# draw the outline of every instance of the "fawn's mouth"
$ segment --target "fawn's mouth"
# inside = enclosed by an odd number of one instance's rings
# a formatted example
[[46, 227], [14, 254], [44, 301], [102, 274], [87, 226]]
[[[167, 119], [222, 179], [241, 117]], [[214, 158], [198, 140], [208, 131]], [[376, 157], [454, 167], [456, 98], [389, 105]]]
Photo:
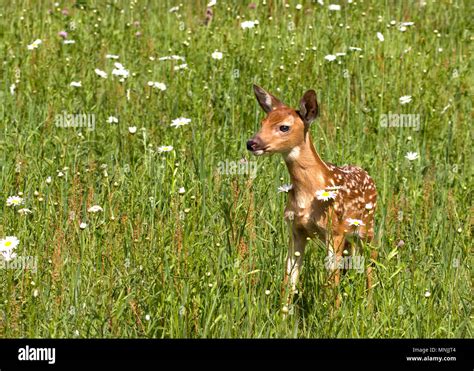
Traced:
[[269, 151], [269, 147], [268, 146], [261, 149], [258, 148], [254, 149], [251, 150], [251, 153], [256, 156], [262, 156], [262, 155], [270, 153]]
[[246, 143], [247, 148], [250, 152], [256, 156], [260, 156], [269, 151], [269, 146], [262, 146], [262, 145], [261, 141], [257, 138], [258, 139], [251, 139]]

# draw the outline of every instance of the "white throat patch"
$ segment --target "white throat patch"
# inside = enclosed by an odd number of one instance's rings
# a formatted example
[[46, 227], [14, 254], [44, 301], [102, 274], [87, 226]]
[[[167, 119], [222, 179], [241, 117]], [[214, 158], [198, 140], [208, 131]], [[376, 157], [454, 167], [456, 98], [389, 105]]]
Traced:
[[300, 153], [300, 147], [296, 146], [298, 147], [291, 148], [293, 149], [286, 155], [286, 159], [290, 161], [294, 161], [295, 160], [299, 157]]

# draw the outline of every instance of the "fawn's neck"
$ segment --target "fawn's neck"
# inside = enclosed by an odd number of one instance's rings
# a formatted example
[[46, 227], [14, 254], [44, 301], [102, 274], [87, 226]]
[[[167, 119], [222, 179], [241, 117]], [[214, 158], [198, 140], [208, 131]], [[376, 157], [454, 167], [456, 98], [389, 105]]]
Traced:
[[326, 188], [330, 173], [330, 171], [325, 163], [321, 159], [314, 147], [308, 131], [306, 135], [305, 141], [298, 146], [293, 148], [289, 153], [283, 155], [285, 161], [288, 169], [293, 187], [293, 192], [297, 195], [302, 193], [313, 194], [318, 190]]

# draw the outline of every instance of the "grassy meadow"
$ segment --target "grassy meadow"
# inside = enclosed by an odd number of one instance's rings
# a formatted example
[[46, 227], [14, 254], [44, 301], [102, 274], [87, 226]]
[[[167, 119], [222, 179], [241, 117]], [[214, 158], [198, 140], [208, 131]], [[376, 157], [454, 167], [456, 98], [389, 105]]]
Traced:
[[[16, 256], [0, 257], [0, 337], [109, 338], [115, 337], [198, 338], [349, 338], [472, 337], [472, 109], [472, 1], [323, 1], [217, 1], [206, 21], [206, 1], [3, 1], [0, 10], [1, 87], [0, 92], [0, 238], [17, 237]], [[368, 303], [365, 275], [349, 269], [337, 290], [342, 298], [340, 309], [334, 307], [335, 291], [327, 286], [328, 273], [324, 266], [325, 248], [319, 241], [309, 242], [298, 291], [288, 317], [283, 320], [281, 287], [289, 238], [283, 215], [287, 194], [277, 189], [290, 180], [281, 155], [256, 158], [247, 152], [245, 143], [258, 129], [264, 114], [253, 96], [252, 83], [260, 85], [295, 108], [305, 90], [315, 88], [322, 113], [311, 129], [314, 144], [323, 159], [339, 165], [349, 163], [364, 167], [375, 180], [379, 194], [376, 215], [378, 257], [372, 303]], [[394, 117], [414, 119], [409, 125], [401, 125]], [[73, 119], [88, 116], [88, 124]], [[371, 262], [365, 251], [365, 268]]]

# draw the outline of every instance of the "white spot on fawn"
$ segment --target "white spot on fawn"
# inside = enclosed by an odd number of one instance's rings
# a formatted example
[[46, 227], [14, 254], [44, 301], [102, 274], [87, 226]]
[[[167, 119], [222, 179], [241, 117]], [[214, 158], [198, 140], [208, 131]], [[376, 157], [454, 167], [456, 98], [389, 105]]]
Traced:
[[297, 147], [292, 148], [292, 150], [287, 154], [286, 159], [292, 161], [296, 160], [299, 157], [300, 153], [300, 149], [297, 145]]

